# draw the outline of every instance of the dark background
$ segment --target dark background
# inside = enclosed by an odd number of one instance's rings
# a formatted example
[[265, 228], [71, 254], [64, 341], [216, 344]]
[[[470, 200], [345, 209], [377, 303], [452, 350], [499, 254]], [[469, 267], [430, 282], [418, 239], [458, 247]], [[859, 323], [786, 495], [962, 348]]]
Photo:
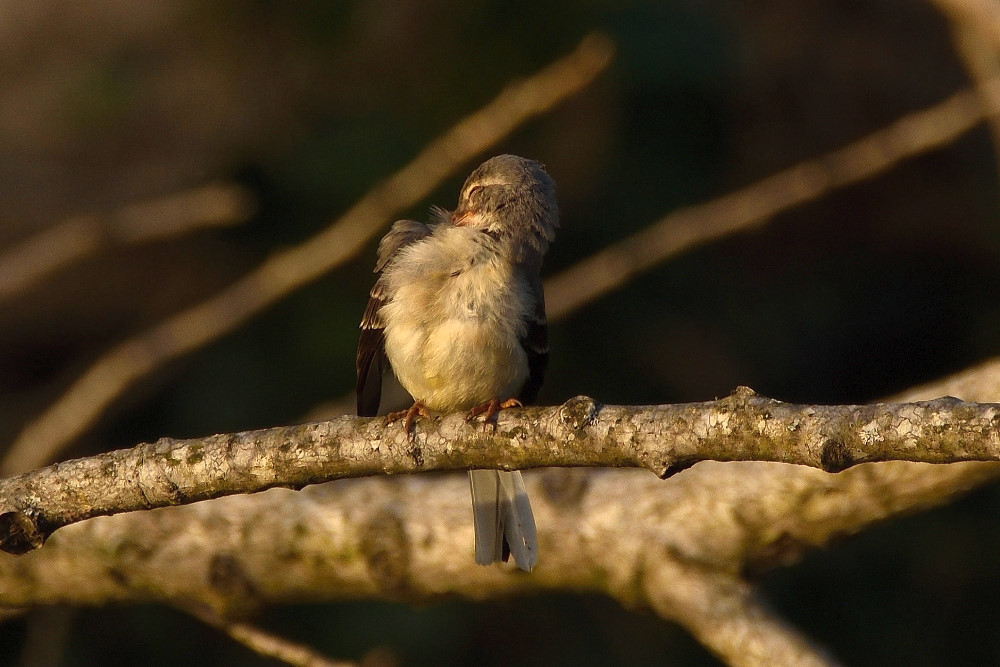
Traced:
[[[111, 251], [69, 267], [0, 306], [0, 447], [65, 390], [105, 349], [226, 286], [275, 250], [308, 238], [448, 127], [493, 97], [507, 83], [572, 50], [587, 31], [600, 28], [618, 43], [617, 61], [593, 86], [517, 132], [491, 153], [515, 152], [544, 162], [558, 183], [564, 226], [546, 261], [549, 275], [684, 205], [706, 201], [869, 133], [907, 112], [932, 105], [969, 83], [945, 18], [927, 1], [766, 0], [758, 2], [464, 2], [450, 0], [158, 3], [34, 0], [0, 9], [0, 252], [71, 215], [103, 212], [219, 179], [239, 182], [256, 194], [259, 211], [246, 225]], [[540, 403], [586, 394], [608, 403], [656, 403], [712, 399], [742, 385], [786, 401], [854, 403], [873, 400], [1000, 353], [1000, 238], [996, 153], [983, 125], [948, 146], [904, 163], [885, 174], [782, 214], [765, 227], [681, 254], [552, 326], [551, 370]], [[884, 525], [765, 576], [762, 593], [781, 614], [850, 665], [1000, 663], [996, 616], [1000, 587], [1000, 488], [987, 488], [950, 507]], [[165, 367], [135, 387], [65, 457], [171, 436], [187, 437], [301, 421], [316, 405], [345, 395], [352, 389], [357, 328], [372, 276], [374, 241], [366, 252], [221, 340]], [[274, 608], [260, 623], [338, 657], [418, 664], [716, 664], [684, 631], [641, 610], [626, 610], [605, 598], [564, 595], [408, 608], [380, 603]], [[189, 617], [157, 606], [33, 614], [0, 627], [0, 663], [28, 665], [43, 645], [67, 665], [156, 664], [271, 664]], [[423, 219], [431, 203], [454, 207], [458, 186], [479, 158], [406, 216]]]

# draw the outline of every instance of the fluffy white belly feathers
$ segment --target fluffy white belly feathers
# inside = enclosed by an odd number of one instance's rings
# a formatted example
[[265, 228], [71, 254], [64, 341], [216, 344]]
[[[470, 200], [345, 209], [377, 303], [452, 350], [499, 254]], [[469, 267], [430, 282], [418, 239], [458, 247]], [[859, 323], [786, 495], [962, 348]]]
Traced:
[[494, 398], [516, 396], [529, 375], [527, 355], [520, 341], [525, 335], [525, 321], [535, 307], [531, 294], [510, 262], [498, 256], [491, 238], [469, 228], [440, 226], [430, 235], [402, 249], [385, 277], [387, 302], [380, 313], [385, 324], [385, 352], [399, 379], [417, 401], [436, 411], [465, 410]]

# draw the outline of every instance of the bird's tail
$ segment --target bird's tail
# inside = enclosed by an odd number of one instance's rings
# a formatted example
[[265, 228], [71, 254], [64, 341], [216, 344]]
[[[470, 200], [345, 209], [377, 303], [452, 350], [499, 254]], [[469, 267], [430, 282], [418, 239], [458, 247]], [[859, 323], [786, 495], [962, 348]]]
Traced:
[[485, 565], [500, 561], [507, 561], [509, 556], [513, 556], [515, 564], [523, 570], [530, 571], [537, 562], [538, 548], [535, 523], [527, 494], [520, 471], [470, 470], [469, 475], [472, 494], [475, 532], [476, 562]]

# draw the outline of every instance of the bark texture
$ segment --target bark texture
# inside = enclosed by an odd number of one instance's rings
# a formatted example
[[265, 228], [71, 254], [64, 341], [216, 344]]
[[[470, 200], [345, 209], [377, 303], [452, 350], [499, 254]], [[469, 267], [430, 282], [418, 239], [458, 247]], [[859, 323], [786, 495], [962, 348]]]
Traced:
[[739, 387], [730, 397], [712, 402], [639, 407], [602, 405], [580, 396], [560, 406], [503, 411], [495, 428], [468, 422], [460, 414], [421, 420], [415, 439], [407, 439], [400, 425], [386, 425], [385, 420], [342, 417], [330, 421], [184, 440], [168, 439], [54, 465], [0, 481], [0, 548], [16, 555], [38, 547], [58, 528], [87, 518], [181, 504], [278, 487], [298, 488], [342, 478], [495, 467], [520, 470], [544, 467], [638, 467], [665, 478], [700, 461], [763, 461], [795, 463], [837, 473], [857, 464], [895, 460], [935, 463], [1000, 460], [1000, 405], [963, 402], [949, 397], [918, 403], [828, 406], [786, 404]]

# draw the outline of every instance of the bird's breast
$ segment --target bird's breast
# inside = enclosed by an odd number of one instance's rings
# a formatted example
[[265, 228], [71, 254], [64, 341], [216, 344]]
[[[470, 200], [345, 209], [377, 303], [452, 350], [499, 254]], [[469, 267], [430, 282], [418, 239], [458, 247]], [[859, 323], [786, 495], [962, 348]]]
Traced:
[[415, 399], [436, 410], [466, 409], [494, 398], [504, 399], [517, 395], [528, 376], [527, 356], [519, 341], [524, 337], [527, 314], [533, 311], [534, 304], [525, 279], [513, 265], [490, 253], [481, 251], [441, 262], [441, 253], [426, 259], [416, 252], [409, 264], [396, 263], [393, 272], [387, 276], [389, 299], [381, 313], [385, 322], [385, 350], [399, 381]]

